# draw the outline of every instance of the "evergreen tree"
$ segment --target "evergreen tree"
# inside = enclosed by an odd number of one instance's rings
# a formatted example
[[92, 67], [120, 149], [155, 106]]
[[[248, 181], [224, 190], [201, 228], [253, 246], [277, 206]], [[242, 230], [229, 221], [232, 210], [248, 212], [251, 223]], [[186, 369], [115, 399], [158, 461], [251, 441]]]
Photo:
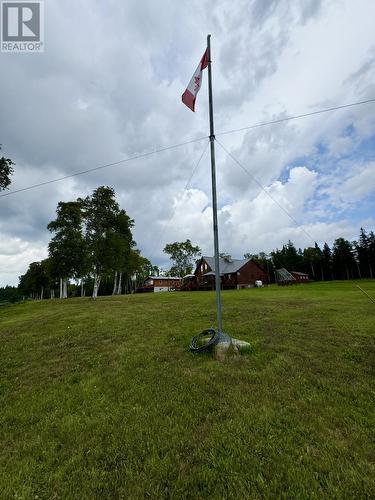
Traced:
[[259, 254], [244, 253], [244, 258], [247, 259], [251, 259], [255, 261], [267, 274], [269, 278], [270, 282], [274, 282], [273, 262], [272, 257], [271, 255], [268, 255], [264, 252], [259, 252]]
[[356, 274], [355, 270], [356, 266], [351, 243], [347, 240], [343, 238], [339, 238], [334, 241], [332, 256], [333, 270], [335, 279], [353, 279]]
[[270, 253], [272, 261], [272, 266], [273, 264], [274, 269], [278, 269], [286, 267], [285, 266], [285, 262], [283, 250], [276, 249], [276, 250], [271, 251]]
[[369, 272], [370, 278], [374, 278], [375, 276], [375, 235], [373, 231], [371, 231], [368, 236], [368, 254], [369, 268]]
[[6, 285], [8, 286], [2, 287], [0, 287], [0, 303], [3, 302], [8, 302], [13, 303], [22, 300], [22, 294], [19, 288], [17, 287]]
[[322, 262], [323, 258], [322, 251], [319, 247], [317, 243], [315, 243], [314, 247], [309, 247], [304, 249], [303, 253], [304, 267], [304, 271], [311, 276], [312, 279], [316, 280], [320, 280], [324, 279], [323, 276], [323, 267]]
[[287, 269], [289, 271], [300, 271], [303, 267], [303, 259], [302, 252], [297, 250], [294, 244], [289, 240], [287, 244], [282, 246], [282, 250], [275, 249], [277, 250], [271, 252], [272, 260], [276, 269], [283, 268]]
[[371, 260], [371, 238], [362, 227], [360, 230], [359, 242], [355, 242], [356, 257], [359, 265], [359, 269], [360, 277], [365, 278], [373, 278], [373, 264]]
[[328, 244], [325, 242], [323, 247], [322, 254], [322, 270], [323, 280], [331, 280], [333, 279], [332, 270], [332, 253]]

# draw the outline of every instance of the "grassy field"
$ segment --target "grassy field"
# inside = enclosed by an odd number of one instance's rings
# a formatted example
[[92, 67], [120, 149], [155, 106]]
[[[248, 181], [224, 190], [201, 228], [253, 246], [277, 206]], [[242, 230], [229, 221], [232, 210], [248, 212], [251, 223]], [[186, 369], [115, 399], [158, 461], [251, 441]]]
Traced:
[[[101, 298], [94, 302], [86, 298], [25, 303], [0, 308], [0, 498], [289, 498], [375, 498], [375, 305], [350, 282], [336, 282], [289, 287], [223, 292], [224, 330], [235, 337], [252, 342], [252, 352], [220, 364], [207, 355], [193, 355], [187, 349], [190, 338], [199, 331], [215, 324], [215, 301], [212, 292], [150, 294]], [[375, 298], [375, 281], [360, 285]]]

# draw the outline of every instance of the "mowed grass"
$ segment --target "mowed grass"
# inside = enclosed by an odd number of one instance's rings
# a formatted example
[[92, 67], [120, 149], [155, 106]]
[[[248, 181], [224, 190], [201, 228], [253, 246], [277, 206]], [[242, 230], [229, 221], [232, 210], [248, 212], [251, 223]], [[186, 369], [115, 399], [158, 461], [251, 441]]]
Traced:
[[[212, 292], [150, 294], [100, 298], [95, 302], [85, 298], [27, 303], [0, 308], [0, 498], [322, 498], [375, 498], [375, 385], [375, 306], [351, 281], [223, 292], [223, 311], [225, 331], [234, 337], [252, 342], [252, 352], [220, 364], [207, 355], [191, 355], [187, 347], [191, 337], [203, 329], [215, 325], [215, 300]], [[375, 298], [375, 281], [359, 284]]]

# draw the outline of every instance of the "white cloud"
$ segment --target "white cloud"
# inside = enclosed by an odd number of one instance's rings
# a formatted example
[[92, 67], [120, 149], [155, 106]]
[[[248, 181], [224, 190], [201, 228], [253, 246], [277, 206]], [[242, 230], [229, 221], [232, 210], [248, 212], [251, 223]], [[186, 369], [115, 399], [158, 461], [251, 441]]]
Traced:
[[[240, 256], [249, 251], [270, 250], [279, 243], [280, 236], [299, 233], [306, 239], [306, 235], [299, 229], [295, 230], [295, 223], [293, 218], [298, 217], [303, 211], [304, 205], [313, 194], [316, 186], [317, 174], [304, 167], [291, 168], [288, 180], [284, 183], [277, 181], [266, 188], [253, 199], [240, 199], [222, 207], [218, 213], [220, 228], [220, 240], [222, 248], [233, 255]], [[174, 217], [158, 225], [160, 238], [155, 245], [161, 251], [165, 241], [178, 241], [190, 238], [200, 246], [205, 254], [212, 254], [213, 243], [212, 234], [212, 211], [209, 198], [204, 192], [192, 188], [174, 201], [175, 206]], [[289, 213], [283, 211], [280, 206]]]
[[336, 200], [343, 203], [353, 203], [359, 201], [364, 198], [369, 194], [375, 191], [375, 160], [364, 165], [359, 165], [352, 168], [350, 172], [350, 176], [341, 183], [331, 188], [331, 196]]
[[45, 247], [44, 242], [36, 242], [33, 244], [23, 241], [19, 238], [10, 237], [4, 234], [0, 234], [0, 287], [9, 284], [15, 286], [18, 284], [18, 277], [26, 271], [31, 262], [39, 261], [47, 257], [47, 253]]

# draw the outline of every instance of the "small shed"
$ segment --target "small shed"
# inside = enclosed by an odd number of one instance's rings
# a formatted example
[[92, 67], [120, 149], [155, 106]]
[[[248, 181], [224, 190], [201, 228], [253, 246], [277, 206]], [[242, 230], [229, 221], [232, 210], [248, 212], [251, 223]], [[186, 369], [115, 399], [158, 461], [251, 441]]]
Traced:
[[309, 283], [309, 275], [305, 273], [294, 271], [289, 272], [284, 268], [280, 268], [275, 271], [275, 275], [276, 281], [278, 285], [282, 286], [301, 283]]
[[306, 273], [295, 271], [291, 271], [292, 276], [293, 276], [297, 283], [306, 283], [310, 281], [309, 277], [310, 276]]
[[288, 271], [284, 268], [280, 268], [280, 269], [275, 270], [275, 279], [278, 285], [280, 286], [284, 286], [288, 285], [295, 284], [296, 281], [293, 275]]

